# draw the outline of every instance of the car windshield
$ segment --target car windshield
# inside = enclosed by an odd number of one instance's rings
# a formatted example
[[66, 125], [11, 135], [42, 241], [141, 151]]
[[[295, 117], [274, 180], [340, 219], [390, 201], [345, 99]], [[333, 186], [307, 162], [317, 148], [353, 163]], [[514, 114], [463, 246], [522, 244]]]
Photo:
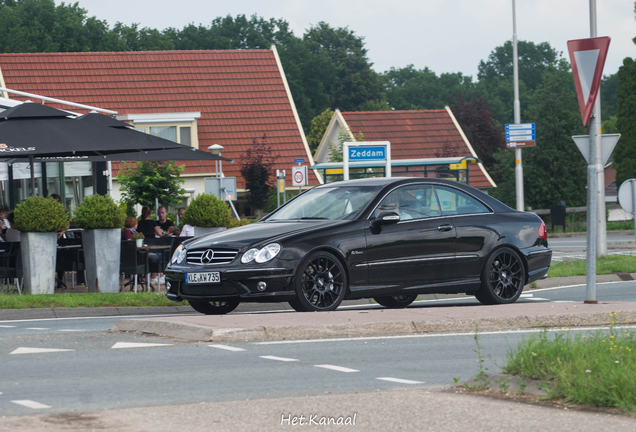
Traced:
[[285, 206], [274, 212], [264, 219], [269, 221], [280, 220], [323, 220], [354, 219], [376, 194], [379, 188], [366, 186], [359, 186], [355, 187], [325, 187], [315, 188], [301, 195]]

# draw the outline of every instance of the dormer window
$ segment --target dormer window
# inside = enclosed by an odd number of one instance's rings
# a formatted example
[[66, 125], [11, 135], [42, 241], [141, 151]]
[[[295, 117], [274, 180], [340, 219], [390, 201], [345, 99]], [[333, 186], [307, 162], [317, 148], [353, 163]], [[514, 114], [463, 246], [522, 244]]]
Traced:
[[185, 145], [198, 148], [197, 125], [197, 119], [201, 117], [201, 112], [192, 112], [188, 113], [168, 113], [146, 114], [126, 114], [117, 116], [118, 120], [125, 121], [133, 125], [136, 130], [147, 133]]

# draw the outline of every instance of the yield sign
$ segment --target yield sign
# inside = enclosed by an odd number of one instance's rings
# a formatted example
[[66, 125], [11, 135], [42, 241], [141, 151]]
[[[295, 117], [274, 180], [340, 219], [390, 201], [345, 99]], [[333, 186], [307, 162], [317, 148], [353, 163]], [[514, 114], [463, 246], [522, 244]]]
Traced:
[[[602, 161], [603, 167], [606, 164], [617, 142], [621, 135], [619, 134], [602, 134], [601, 137]], [[589, 158], [589, 148], [590, 140], [589, 135], [581, 135], [579, 136], [572, 136], [575, 143], [583, 155], [585, 159], [588, 164], [590, 163]]]
[[572, 40], [567, 42], [579, 105], [583, 123], [583, 126], [587, 126], [594, 106], [599, 89], [604, 65], [610, 41], [610, 37], [598, 37], [586, 39]]

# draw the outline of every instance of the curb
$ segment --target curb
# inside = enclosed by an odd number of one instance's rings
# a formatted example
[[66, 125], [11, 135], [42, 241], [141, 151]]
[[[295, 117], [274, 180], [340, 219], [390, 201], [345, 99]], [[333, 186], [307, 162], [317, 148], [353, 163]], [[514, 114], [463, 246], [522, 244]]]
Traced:
[[11, 320], [46, 319], [65, 318], [100, 317], [108, 317], [144, 315], [190, 314], [194, 312], [190, 306], [150, 306], [148, 307], [109, 307], [87, 308], [41, 308], [19, 309], [8, 309], [0, 310], [0, 321]]
[[511, 375], [494, 373], [486, 373], [482, 379], [477, 375], [469, 380], [464, 384], [466, 387], [484, 389], [488, 389], [510, 393], [529, 394], [539, 396], [547, 396], [548, 394], [544, 388], [545, 384], [538, 380], [523, 378], [515, 375]]
[[569, 327], [607, 325], [612, 321], [616, 324], [636, 324], [636, 310], [618, 312], [611, 319], [606, 312], [563, 315], [545, 315], [498, 318], [446, 319], [435, 321], [400, 321], [372, 323], [283, 326], [260, 326], [248, 328], [218, 328], [158, 319], [122, 319], [108, 331], [113, 332], [131, 332], [183, 339], [194, 341], [253, 341], [339, 337], [357, 337], [375, 335], [423, 334], [437, 332], [463, 331], [484, 330], [496, 330], [530, 328]]

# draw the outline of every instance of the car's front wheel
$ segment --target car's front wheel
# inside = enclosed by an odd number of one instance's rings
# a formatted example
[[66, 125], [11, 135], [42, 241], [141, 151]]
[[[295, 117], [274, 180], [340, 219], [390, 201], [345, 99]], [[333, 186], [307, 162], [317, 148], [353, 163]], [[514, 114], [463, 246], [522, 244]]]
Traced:
[[496, 250], [488, 258], [482, 272], [481, 279], [481, 285], [475, 296], [481, 303], [490, 305], [499, 304], [506, 304], [515, 302], [521, 294], [524, 286], [525, 274], [524, 264], [518, 254], [511, 248], [504, 247]]
[[327, 252], [315, 252], [308, 256], [300, 266], [295, 278], [296, 299], [290, 301], [290, 305], [297, 311], [331, 311], [336, 309], [344, 298], [347, 286], [347, 277], [343, 266], [335, 256]]
[[383, 306], [389, 308], [405, 308], [416, 300], [417, 295], [396, 295], [394, 296], [389, 296], [373, 297], [374, 301]]
[[214, 302], [196, 301], [189, 301], [190, 306], [198, 312], [202, 313], [206, 315], [219, 315], [226, 314], [232, 311], [237, 308], [240, 302], [236, 302], [218, 301]]

